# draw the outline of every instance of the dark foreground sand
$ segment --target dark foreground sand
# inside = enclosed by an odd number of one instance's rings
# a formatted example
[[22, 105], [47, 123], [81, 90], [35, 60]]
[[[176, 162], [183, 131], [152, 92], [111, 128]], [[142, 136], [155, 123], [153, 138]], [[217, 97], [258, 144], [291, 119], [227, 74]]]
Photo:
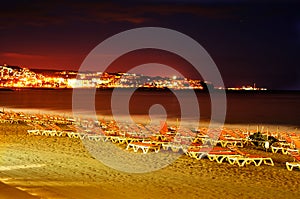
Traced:
[[35, 196], [29, 194], [29, 193], [22, 191], [16, 188], [5, 184], [0, 182], [0, 198], [3, 199], [14, 199], [18, 198], [27, 199], [35, 199], [40, 198]]
[[224, 198], [300, 198], [300, 171], [296, 170], [291, 172], [285, 168], [285, 162], [294, 160], [287, 155], [266, 153], [259, 150], [249, 149], [250, 152], [267, 155], [273, 158], [275, 166], [264, 166], [257, 167], [250, 165], [241, 168], [237, 166], [226, 163], [219, 164], [205, 159], [199, 161], [183, 155], [172, 164], [162, 169], [150, 173], [136, 174], [117, 171], [104, 165], [89, 154], [80, 140], [76, 139], [38, 136], [30, 136], [26, 135], [27, 126], [18, 125], [0, 124], [0, 180], [7, 185], [0, 183], [0, 198], [53, 198], [57, 199], [70, 198], [81, 198], [85, 199], [102, 198]]

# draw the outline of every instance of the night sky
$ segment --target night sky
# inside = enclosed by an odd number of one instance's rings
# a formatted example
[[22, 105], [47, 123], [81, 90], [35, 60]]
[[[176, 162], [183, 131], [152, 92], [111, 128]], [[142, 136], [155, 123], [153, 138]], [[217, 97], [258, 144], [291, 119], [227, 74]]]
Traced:
[[[190, 0], [151, 0], [147, 1], [13, 1], [1, 2], [0, 11], [0, 64], [17, 65], [32, 68], [77, 70], [88, 53], [102, 41], [117, 33], [133, 28], [154, 26], [172, 29], [183, 33], [193, 38], [205, 48], [217, 65], [223, 78], [226, 87], [230, 87], [256, 83], [257, 86], [273, 89], [300, 90], [300, 2], [284, 0], [278, 1], [245, 1], [241, 0], [217, 1], [206, 0], [202, 1]], [[169, 65], [177, 70], [186, 70], [185, 76], [193, 77], [189, 64], [170, 54], [154, 51], [128, 53], [127, 58], [123, 55], [123, 62], [119, 60], [119, 64], [112, 68], [113, 72], [125, 70], [124, 65], [130, 65], [132, 61], [141, 65], [143, 61], [162, 62]], [[149, 72], [153, 75], [170, 75], [165, 71], [154, 68]]]

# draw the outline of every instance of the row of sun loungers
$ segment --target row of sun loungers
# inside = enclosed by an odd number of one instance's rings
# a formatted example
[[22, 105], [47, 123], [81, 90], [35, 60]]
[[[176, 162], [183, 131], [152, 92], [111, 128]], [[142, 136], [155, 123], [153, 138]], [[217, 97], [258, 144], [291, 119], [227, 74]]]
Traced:
[[288, 134], [286, 134], [283, 138], [286, 142], [289, 145], [287, 146], [283, 146], [281, 147], [286, 147], [288, 148], [287, 153], [292, 156], [294, 160], [294, 162], [286, 162], [286, 168], [290, 171], [291, 171], [295, 168], [299, 168], [297, 169], [300, 170], [300, 157], [299, 153], [300, 149], [300, 138], [295, 133]]
[[246, 156], [242, 156], [228, 157], [228, 162], [233, 165], [233, 164], [237, 164], [238, 166], [242, 167], [246, 165], [252, 164], [252, 163], [256, 166], [260, 166], [263, 162], [266, 165], [274, 166], [274, 164], [272, 158], [268, 157], [265, 157], [257, 155], [250, 155]]
[[271, 150], [273, 153], [282, 152], [280, 153], [285, 154], [296, 153], [294, 152], [299, 153], [299, 149], [295, 149], [286, 147], [281, 147], [271, 146]]
[[148, 153], [149, 150], [153, 150], [156, 154], [157, 153], [160, 151], [160, 145], [150, 143], [138, 142], [132, 142], [127, 145], [126, 150], [134, 149], [132, 150], [137, 153], [140, 148], [144, 154]]
[[228, 158], [228, 162], [231, 164], [237, 164], [240, 166], [244, 166], [252, 163], [256, 166], [260, 166], [263, 162], [266, 165], [274, 166], [274, 162], [273, 162], [272, 158], [259, 155], [256, 155], [245, 153], [236, 148], [232, 147], [231, 146], [231, 150], [232, 150], [240, 155], [241, 156], [232, 157]]
[[[219, 163], [227, 162], [232, 165], [237, 165], [241, 167], [252, 164], [256, 166], [264, 165], [274, 165], [272, 158], [256, 155], [243, 153], [236, 148], [241, 148], [247, 145], [247, 136], [249, 136], [249, 132], [226, 130], [222, 130], [220, 135], [215, 140], [216, 134], [212, 131], [207, 133], [206, 129], [200, 129], [193, 131], [186, 129], [176, 129], [169, 131], [165, 126], [161, 128], [157, 127], [146, 127], [142, 125], [130, 126], [118, 127], [115, 122], [107, 122], [99, 121], [95, 122], [82, 119], [79, 123], [72, 119], [53, 117], [40, 116], [30, 117], [26, 115], [19, 114], [8, 117], [4, 117], [0, 118], [0, 122], [5, 122], [13, 120], [27, 122], [33, 129], [27, 131], [28, 135], [41, 136], [64, 136], [76, 139], [87, 139], [91, 141], [111, 142], [120, 145], [125, 145], [125, 150], [136, 152], [141, 151], [144, 155], [152, 151], [156, 153], [162, 150], [177, 152], [182, 151], [187, 155], [198, 160], [206, 157], [211, 161], [215, 161]], [[286, 141], [282, 141], [279, 146], [270, 146], [273, 153], [279, 152], [286, 154], [299, 153], [298, 149], [294, 149], [296, 145], [293, 138], [291, 142]], [[288, 170], [293, 170], [293, 168], [300, 168], [300, 160], [293, 162], [287, 162], [286, 166]], [[69, 124], [68, 129], [63, 130], [55, 124]], [[284, 139], [286, 140], [293, 136], [288, 136]], [[212, 148], [206, 146], [214, 146]]]
[[166, 150], [170, 150], [174, 152], [179, 152], [180, 150], [184, 152], [187, 150], [188, 146], [189, 145], [184, 145], [178, 144], [171, 142], [164, 142], [162, 143], [161, 144], [163, 149]]
[[[163, 141], [152, 141], [147, 138], [138, 138], [128, 137], [113, 135], [99, 135], [84, 133], [67, 132], [66, 135], [71, 138], [78, 138], [82, 139], [87, 138], [90, 140], [101, 141], [110, 141], [117, 144], [127, 144], [126, 150], [132, 150], [137, 153], [140, 150], [145, 154], [151, 151], [158, 153], [161, 149], [166, 150], [172, 150], [173, 152], [177, 152], [180, 150], [184, 151], [187, 155], [198, 160], [199, 160], [205, 157], [212, 161], [215, 161], [219, 163], [226, 161], [230, 164], [235, 165], [235, 164], [241, 167], [246, 165], [253, 164], [256, 166], [259, 166], [263, 163], [267, 165], [274, 165], [273, 160], [269, 157], [265, 157], [243, 153], [238, 150], [233, 150], [226, 147], [217, 147], [211, 148], [191, 143], [191, 145], [182, 145], [171, 142]], [[54, 136], [50, 133], [56, 130], [49, 131], [43, 130], [44, 134]], [[35, 135], [38, 130], [28, 130]], [[288, 165], [294, 165], [293, 163]]]
[[30, 135], [37, 135], [52, 136], [62, 136], [63, 132], [61, 132], [54, 130], [29, 130], [26, 132]]
[[[208, 159], [211, 161], [216, 161], [217, 163], [221, 163], [225, 160], [227, 160], [230, 164], [230, 158], [240, 157], [241, 156], [237, 153], [232, 151], [210, 151], [207, 155]], [[234, 164], [234, 162], [231, 163]]]
[[272, 158], [268, 157], [264, 157], [255, 155], [250, 155], [248, 156], [244, 156], [228, 157], [228, 162], [231, 164], [237, 164], [241, 167], [252, 163], [256, 166], [260, 166], [263, 163], [267, 165], [275, 166], [274, 165]]
[[28, 114], [19, 112], [19, 113], [11, 111], [7, 111], [5, 112], [1, 112], [0, 115], [0, 123], [28, 123], [45, 124], [49, 123], [64, 124], [71, 124], [75, 121], [73, 119], [62, 116], [55, 115], [41, 114]]
[[187, 151], [187, 155], [198, 160], [199, 160], [205, 157], [212, 161], [216, 161], [217, 163], [221, 163], [226, 160], [229, 164], [233, 165], [237, 165], [241, 167], [248, 165], [253, 163], [256, 166], [260, 166], [263, 162], [265, 165], [269, 165], [274, 166], [273, 160], [269, 157], [265, 157], [257, 155], [247, 154], [240, 151], [236, 149], [233, 150], [228, 148], [220, 147], [203, 147], [205, 148], [193, 149]]

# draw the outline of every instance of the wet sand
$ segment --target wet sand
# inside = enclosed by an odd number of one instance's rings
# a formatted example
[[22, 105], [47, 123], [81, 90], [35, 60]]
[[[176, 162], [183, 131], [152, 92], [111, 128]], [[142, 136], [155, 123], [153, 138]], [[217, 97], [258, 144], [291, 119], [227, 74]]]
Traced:
[[41, 198], [85, 198], [89, 199], [98, 198], [300, 198], [300, 171], [296, 170], [291, 172], [285, 168], [285, 161], [293, 161], [292, 157], [286, 155], [267, 153], [263, 151], [249, 148], [248, 152], [272, 157], [275, 165], [271, 166], [263, 165], [259, 167], [252, 165], [240, 167], [226, 163], [218, 164], [205, 158], [200, 160], [193, 159], [184, 155], [168, 166], [156, 171], [138, 174], [121, 172], [106, 166], [92, 156], [86, 149], [81, 140], [62, 137], [28, 136], [25, 131], [30, 127], [23, 125], [0, 124], [0, 180], [8, 186], [0, 184], [0, 198], [30, 198], [27, 194]]

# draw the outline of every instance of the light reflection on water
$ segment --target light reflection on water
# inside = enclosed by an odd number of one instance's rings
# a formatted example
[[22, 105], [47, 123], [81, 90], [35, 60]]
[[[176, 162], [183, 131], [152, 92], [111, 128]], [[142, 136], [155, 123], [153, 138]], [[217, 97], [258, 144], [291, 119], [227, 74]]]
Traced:
[[[300, 125], [300, 92], [247, 92], [242, 93], [227, 93], [227, 110], [226, 123], [259, 123], [282, 124]], [[0, 108], [5, 107], [23, 109], [35, 109], [53, 111], [68, 112], [72, 112], [72, 90], [23, 90], [11, 92], [0, 91]], [[148, 116], [150, 107], [155, 104], [160, 104], [165, 108], [168, 119], [172, 119], [180, 117], [180, 109], [178, 101], [174, 95], [170, 92], [164, 91], [136, 91], [131, 98], [129, 107], [131, 115]], [[98, 115], [104, 115], [108, 117], [111, 115], [110, 106], [111, 94], [112, 90], [101, 90], [96, 92], [95, 104]], [[197, 93], [200, 109], [201, 120], [209, 120], [211, 112], [210, 107], [211, 106], [209, 94], [205, 93]]]

